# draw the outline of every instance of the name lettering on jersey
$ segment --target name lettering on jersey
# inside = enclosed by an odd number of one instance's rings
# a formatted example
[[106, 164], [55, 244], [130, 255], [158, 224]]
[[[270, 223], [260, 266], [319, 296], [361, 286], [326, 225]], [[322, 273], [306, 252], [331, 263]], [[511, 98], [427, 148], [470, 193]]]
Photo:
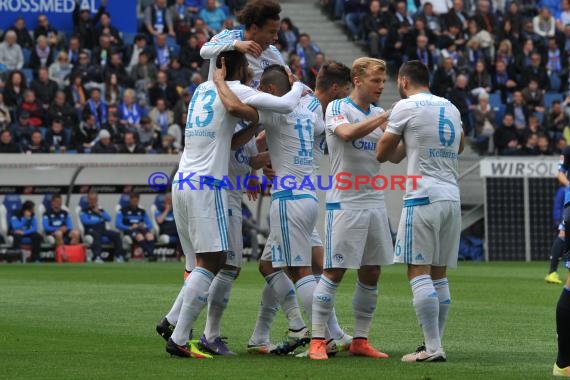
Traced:
[[437, 101], [424, 100], [420, 101], [414, 101], [416, 108], [427, 107], [432, 107], [430, 106], [436, 107], [440, 107], [444, 106], [449, 105], [450, 102], [446, 101]]
[[355, 140], [351, 143], [353, 147], [359, 150], [370, 151], [375, 151], [376, 149], [376, 143], [374, 142], [363, 140]]
[[458, 159], [458, 153], [444, 149], [437, 149], [429, 148], [428, 150], [430, 159], [431, 158], [443, 158], [454, 159]]

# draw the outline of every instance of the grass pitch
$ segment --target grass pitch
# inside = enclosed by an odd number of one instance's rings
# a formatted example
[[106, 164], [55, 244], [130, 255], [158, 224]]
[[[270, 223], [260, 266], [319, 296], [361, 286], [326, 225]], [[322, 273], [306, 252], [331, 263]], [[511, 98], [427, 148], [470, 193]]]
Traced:
[[[396, 265], [383, 269], [378, 307], [371, 333], [371, 343], [391, 355], [389, 360], [349, 357], [344, 353], [323, 363], [291, 357], [251, 356], [244, 351], [257, 314], [263, 281], [253, 263], [245, 265], [234, 289], [222, 326], [223, 335], [229, 336], [229, 346], [240, 355], [231, 358], [217, 357], [211, 360], [174, 359], [164, 351], [165, 343], [154, 331], [155, 324], [168, 310], [181, 285], [183, 265], [178, 263], [129, 263], [100, 265], [0, 265], [0, 379], [174, 379], [178, 378], [213, 379], [319, 379], [549, 379], [556, 354], [555, 306], [562, 287], [543, 283], [548, 263], [460, 263], [460, 269], [451, 271], [449, 277], [453, 302], [444, 340], [448, 363], [410, 364], [400, 363], [400, 356], [414, 350], [422, 339], [411, 304], [411, 294], [404, 272], [404, 266]], [[352, 319], [351, 300], [355, 279], [354, 272], [347, 274], [339, 290], [336, 309], [341, 324], [351, 333]], [[286, 329], [285, 319], [280, 311], [272, 332], [272, 340], [278, 341]], [[204, 312], [195, 326], [195, 337], [200, 334], [204, 324]]]

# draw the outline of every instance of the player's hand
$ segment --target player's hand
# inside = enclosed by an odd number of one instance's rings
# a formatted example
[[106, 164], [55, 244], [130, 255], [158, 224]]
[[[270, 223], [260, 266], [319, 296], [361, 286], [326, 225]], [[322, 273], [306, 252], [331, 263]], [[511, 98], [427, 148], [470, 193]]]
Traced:
[[263, 51], [261, 45], [254, 41], [237, 41], [235, 44], [235, 49], [245, 54], [249, 54], [257, 58], [261, 55]]
[[63, 226], [59, 229], [63, 232], [61, 233], [66, 233], [68, 231], [66, 226]]
[[23, 235], [24, 233], [24, 231], [22, 230], [16, 230], [15, 229], [14, 234], [19, 235]]
[[263, 168], [263, 173], [268, 180], [272, 181], [276, 174], [275, 170], [271, 167], [271, 162], [269, 161]]
[[225, 58], [223, 57], [221, 57], [221, 68], [216, 68], [216, 69], [213, 76], [213, 80], [216, 81], [225, 81], [226, 75], [227, 74], [225, 62]]
[[248, 180], [246, 188], [247, 188], [247, 191], [246, 191], [248, 199], [251, 201], [257, 201], [260, 188], [260, 187], [258, 179], [254, 177], [250, 177]]

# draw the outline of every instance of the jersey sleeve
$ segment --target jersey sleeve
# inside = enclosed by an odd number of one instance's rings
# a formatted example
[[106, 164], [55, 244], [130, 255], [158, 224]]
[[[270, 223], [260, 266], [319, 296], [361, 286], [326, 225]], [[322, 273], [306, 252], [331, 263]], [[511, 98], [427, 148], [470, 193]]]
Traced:
[[213, 37], [208, 42], [204, 44], [200, 50], [200, 54], [203, 59], [211, 59], [217, 57], [221, 52], [235, 50], [235, 42], [240, 40], [239, 35], [232, 31], [228, 30], [224, 30]]
[[392, 110], [390, 114], [386, 131], [387, 132], [398, 135], [403, 135], [405, 129], [408, 123], [411, 118], [411, 114], [406, 108], [406, 103], [402, 101], [399, 101]]
[[565, 174], [569, 171], [570, 165], [570, 148], [566, 147], [563, 151], [559, 161], [559, 172], [561, 172]]
[[345, 124], [349, 124], [349, 119], [347, 116], [346, 111], [343, 105], [343, 102], [339, 100], [335, 100], [328, 105], [326, 113], [325, 130], [334, 133], [337, 127]]
[[291, 113], [298, 103], [303, 91], [303, 85], [298, 82], [296, 82], [291, 90], [286, 94], [281, 97], [274, 96], [270, 94], [261, 92], [255, 92], [255, 94], [246, 98], [244, 98], [238, 95], [243, 102], [254, 107], [259, 111], [263, 110], [266, 111], [270, 111], [282, 114]]

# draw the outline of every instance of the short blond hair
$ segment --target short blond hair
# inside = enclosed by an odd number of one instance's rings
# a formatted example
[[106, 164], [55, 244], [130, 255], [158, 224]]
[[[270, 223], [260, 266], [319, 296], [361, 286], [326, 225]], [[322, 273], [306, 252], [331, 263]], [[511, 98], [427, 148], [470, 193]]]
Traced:
[[362, 77], [366, 75], [366, 71], [369, 70], [376, 72], [377, 71], [382, 72], [386, 72], [386, 65], [385, 61], [380, 59], [368, 57], [363, 57], [356, 59], [353, 63], [351, 70], [351, 78], [353, 81], [355, 77]]

